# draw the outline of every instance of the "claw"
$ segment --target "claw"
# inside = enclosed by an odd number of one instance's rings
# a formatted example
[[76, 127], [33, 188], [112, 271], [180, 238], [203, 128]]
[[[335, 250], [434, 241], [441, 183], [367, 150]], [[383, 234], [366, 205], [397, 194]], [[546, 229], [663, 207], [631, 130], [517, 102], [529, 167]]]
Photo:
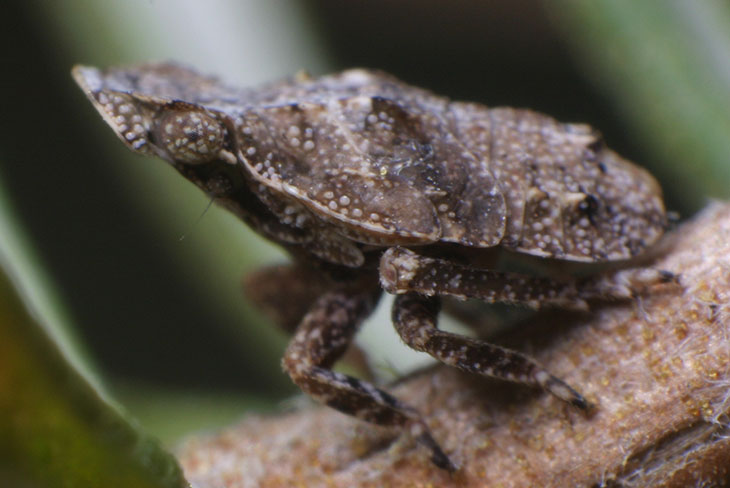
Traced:
[[672, 283], [679, 284], [679, 281], [680, 275], [674, 273], [666, 270], [661, 270], [659, 271], [660, 275], [660, 278], [662, 283]]
[[453, 463], [434, 439], [425, 425], [419, 422], [412, 426], [411, 431], [418, 442], [431, 451], [431, 462], [438, 467], [452, 473], [458, 470], [458, 466]]
[[579, 393], [562, 380], [546, 372], [542, 371], [536, 375], [536, 379], [541, 386], [549, 392], [564, 401], [582, 410], [587, 411], [595, 407]]

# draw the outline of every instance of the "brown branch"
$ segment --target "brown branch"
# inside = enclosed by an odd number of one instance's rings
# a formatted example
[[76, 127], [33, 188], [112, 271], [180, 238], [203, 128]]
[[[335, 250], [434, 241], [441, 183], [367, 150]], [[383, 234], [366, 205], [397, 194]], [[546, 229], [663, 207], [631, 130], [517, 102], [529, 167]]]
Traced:
[[580, 389], [598, 408], [589, 418], [547, 394], [470, 376], [442, 366], [410, 378], [392, 391], [421, 410], [445, 450], [462, 468], [452, 476], [430, 465], [427, 453], [405, 436], [356, 421], [328, 409], [315, 407], [280, 416], [249, 417], [240, 424], [212, 436], [190, 438], [178, 452], [188, 479], [198, 487], [293, 486], [489, 486], [512, 487], [539, 486], [626, 486], [679, 487], [728, 482], [730, 462], [730, 336], [730, 205], [713, 204], [693, 221], [677, 229], [672, 250], [654, 266], [681, 274], [681, 286], [665, 285], [634, 301], [604, 305], [586, 315], [540, 314], [541, 324], [514, 332], [529, 340], [516, 341], [513, 346], [529, 350], [552, 371]]

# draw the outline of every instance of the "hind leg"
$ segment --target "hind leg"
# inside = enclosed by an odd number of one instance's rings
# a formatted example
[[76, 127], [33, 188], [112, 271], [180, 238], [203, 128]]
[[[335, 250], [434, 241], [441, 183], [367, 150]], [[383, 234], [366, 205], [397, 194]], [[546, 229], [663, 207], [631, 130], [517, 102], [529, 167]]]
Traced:
[[676, 276], [667, 272], [649, 268], [631, 268], [593, 277], [563, 281], [509, 272], [494, 271], [471, 267], [445, 260], [419, 255], [407, 249], [395, 247], [385, 252], [380, 260], [380, 279], [382, 287], [391, 294], [414, 292], [426, 296], [451, 296], [459, 299], [474, 298], [490, 303], [503, 302], [523, 305], [536, 309], [548, 306], [582, 310], [588, 310], [587, 301], [597, 299], [624, 299], [629, 298], [651, 286], [676, 280]]

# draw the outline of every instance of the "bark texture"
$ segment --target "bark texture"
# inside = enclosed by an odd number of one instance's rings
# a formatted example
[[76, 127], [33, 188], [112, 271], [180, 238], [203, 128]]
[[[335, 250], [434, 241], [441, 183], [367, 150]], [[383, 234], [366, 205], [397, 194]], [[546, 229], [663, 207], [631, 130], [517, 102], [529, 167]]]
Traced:
[[680, 285], [660, 285], [634, 301], [597, 304], [588, 315], [555, 311], [537, 315], [539, 322], [514, 331], [514, 336], [504, 339], [508, 345], [530, 353], [554, 373], [579, 389], [598, 407], [589, 417], [547, 394], [438, 367], [413, 376], [389, 390], [423, 412], [435, 436], [460, 470], [452, 476], [430, 464], [427, 451], [396, 432], [368, 425], [325, 408], [314, 407], [275, 416], [249, 416], [238, 424], [215, 434], [189, 438], [177, 451], [187, 478], [196, 488], [323, 486], [330, 487], [390, 486], [545, 487], [586, 486], [657, 487], [730, 486], [730, 333], [730, 205], [715, 203], [669, 236], [669, 251], [652, 266], [680, 274]]

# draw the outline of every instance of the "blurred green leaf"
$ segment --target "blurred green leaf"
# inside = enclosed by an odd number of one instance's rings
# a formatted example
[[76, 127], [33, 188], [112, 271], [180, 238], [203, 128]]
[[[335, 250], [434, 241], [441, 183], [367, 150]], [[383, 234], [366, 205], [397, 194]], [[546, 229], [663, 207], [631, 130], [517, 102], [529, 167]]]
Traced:
[[693, 1], [680, 0], [658, 1], [606, 0], [557, 0], [544, 3], [563, 30], [579, 61], [600, 88], [611, 96], [638, 141], [651, 152], [656, 162], [652, 169], [663, 181], [667, 193], [684, 212], [696, 210], [705, 203], [707, 196], [730, 197], [730, 27], [730, 4], [717, 0]]
[[4, 272], [0, 277], [0, 472], [6, 479], [12, 475], [14, 480], [26, 480], [35, 486], [52, 487], [100, 486], [111, 487], [178, 487], [187, 486], [174, 459], [159, 448], [156, 442], [140, 434], [109, 406], [105, 404], [95, 392], [66, 362], [25, 308]]
[[275, 407], [274, 402], [248, 394], [219, 393], [207, 391], [174, 390], [169, 388], [163, 388], [158, 385], [142, 385], [136, 382], [113, 386], [114, 395], [134, 417], [145, 431], [161, 440], [165, 446], [174, 446], [184, 437], [191, 433], [221, 428], [232, 424], [244, 415], [253, 412], [271, 412]]
[[[49, 304], [55, 302], [44, 288], [45, 283], [17, 226], [13, 222], [0, 186], [0, 335], [0, 486], [69, 487], [84, 487], [88, 486], [162, 488], [187, 486], [181, 471], [173, 457], [161, 449], [155, 441], [140, 433], [112, 407], [101, 398], [97, 390], [69, 363], [67, 353], [72, 355], [74, 364], [84, 368], [83, 356], [60, 327], [43, 327], [39, 321], [55, 316], [59, 323], [62, 313]], [[15, 287], [22, 287], [24, 300], [40, 307], [33, 307], [36, 316], [32, 316]], [[15, 279], [13, 284], [8, 275], [11, 271]], [[86, 368], [86, 377], [94, 379]]]

